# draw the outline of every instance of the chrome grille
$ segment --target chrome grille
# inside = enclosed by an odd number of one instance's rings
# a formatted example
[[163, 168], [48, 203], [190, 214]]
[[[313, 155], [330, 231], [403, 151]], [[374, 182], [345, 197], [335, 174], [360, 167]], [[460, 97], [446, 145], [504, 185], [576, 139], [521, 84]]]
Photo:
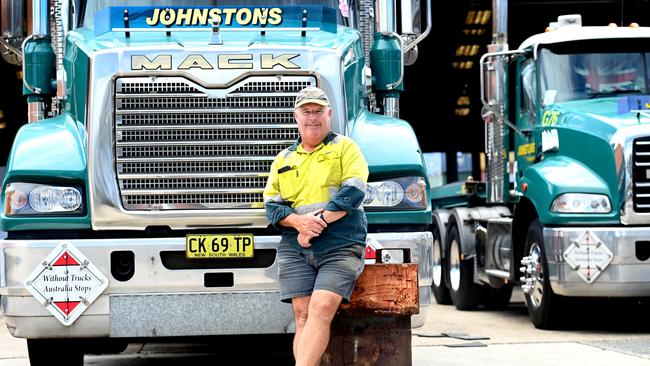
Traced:
[[293, 102], [298, 91], [304, 87], [317, 84], [314, 76], [251, 76], [225, 89], [208, 89], [182, 77], [124, 77], [116, 80], [115, 95], [115, 125], [114, 132], [116, 167], [123, 207], [128, 210], [216, 209], [262, 207], [262, 193], [273, 158], [278, 152], [292, 144], [298, 136], [297, 126], [293, 118]]
[[643, 137], [634, 140], [633, 153], [633, 196], [634, 210], [637, 212], [650, 212], [650, 137]]

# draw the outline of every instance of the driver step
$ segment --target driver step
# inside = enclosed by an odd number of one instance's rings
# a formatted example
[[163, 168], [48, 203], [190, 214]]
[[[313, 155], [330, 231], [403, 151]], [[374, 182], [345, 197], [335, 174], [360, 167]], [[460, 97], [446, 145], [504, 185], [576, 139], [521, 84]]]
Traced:
[[488, 269], [485, 271], [487, 275], [500, 278], [509, 278], [510, 276], [510, 272], [496, 269]]

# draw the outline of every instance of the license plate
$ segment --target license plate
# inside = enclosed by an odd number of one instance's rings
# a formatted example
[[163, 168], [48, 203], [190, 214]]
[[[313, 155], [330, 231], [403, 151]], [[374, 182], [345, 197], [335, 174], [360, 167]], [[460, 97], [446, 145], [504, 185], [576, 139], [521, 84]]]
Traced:
[[199, 235], [186, 235], [186, 258], [248, 258], [253, 257], [254, 238], [252, 234], [238, 234], [208, 235], [201, 234]]

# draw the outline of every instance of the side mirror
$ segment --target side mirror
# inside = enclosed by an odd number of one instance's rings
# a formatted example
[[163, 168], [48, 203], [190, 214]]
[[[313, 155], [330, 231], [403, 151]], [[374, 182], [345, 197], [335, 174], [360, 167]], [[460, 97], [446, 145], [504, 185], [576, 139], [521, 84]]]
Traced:
[[405, 47], [403, 48], [405, 65], [412, 65], [416, 60], [418, 56], [417, 44], [423, 40], [430, 32], [432, 24], [432, 0], [422, 0], [426, 2], [426, 29], [422, 32], [421, 16], [422, 12], [420, 0], [400, 0], [401, 20], [401, 35], [404, 40]]
[[505, 50], [503, 51], [486, 53], [480, 59], [480, 72], [481, 94], [481, 100], [483, 104], [488, 106], [501, 105], [505, 103], [507, 98], [507, 88], [508, 90], [507, 77], [510, 57], [514, 55], [519, 55], [525, 53], [525, 51], [515, 50], [511, 51]]
[[507, 56], [498, 54], [497, 55], [493, 55], [481, 60], [481, 71], [482, 103], [487, 106], [491, 106], [503, 104], [507, 98], [506, 94], [507, 90], [507, 66], [508, 68]]

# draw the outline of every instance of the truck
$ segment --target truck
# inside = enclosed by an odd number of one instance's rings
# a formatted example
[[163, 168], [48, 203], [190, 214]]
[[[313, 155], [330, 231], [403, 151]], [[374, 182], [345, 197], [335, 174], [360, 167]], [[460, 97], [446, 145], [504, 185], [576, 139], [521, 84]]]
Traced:
[[419, 1], [325, 1], [316, 6], [309, 1], [257, 1], [33, 0], [3, 0], [2, 47], [22, 65], [29, 120], [15, 136], [2, 182], [0, 229], [8, 235], [0, 243], [0, 292], [4, 320], [12, 336], [26, 339], [31, 365], [48, 364], [54, 354], [73, 364], [83, 364], [83, 354], [116, 351], [129, 342], [212, 336], [286, 334], [294, 331], [292, 308], [279, 302], [276, 254], [280, 236], [266, 221], [262, 193], [274, 155], [294, 143], [299, 134], [293, 116], [293, 102], [300, 88], [317, 85], [328, 93], [333, 108], [332, 131], [355, 139], [368, 162], [370, 174], [364, 204], [369, 230], [366, 260], [370, 261], [383, 249], [382, 259], [417, 263], [420, 314], [412, 319], [412, 326], [421, 325], [431, 300], [432, 244], [429, 185], [419, 145], [410, 125], [398, 117], [405, 63], [414, 62], [418, 44], [431, 29], [431, 2], [426, 2], [426, 26], [424, 30]]
[[[508, 49], [504, 6], [495, 8], [493, 41], [480, 63], [482, 114], [485, 126], [486, 179], [482, 182], [472, 179], [432, 189], [434, 249], [433, 259], [434, 275], [433, 292], [438, 303], [452, 303], [460, 310], [475, 309], [481, 305], [498, 308], [508, 305], [514, 285], [521, 286], [530, 319], [536, 328], [551, 329], [561, 326], [566, 309], [594, 298], [640, 298], [650, 296], [650, 207], [649, 196], [650, 116], [647, 42], [650, 38], [650, 29], [633, 24], [629, 26], [583, 26], [580, 15], [562, 15], [543, 32], [529, 37], [515, 50]], [[514, 154], [514, 162], [508, 162], [509, 151]]]

